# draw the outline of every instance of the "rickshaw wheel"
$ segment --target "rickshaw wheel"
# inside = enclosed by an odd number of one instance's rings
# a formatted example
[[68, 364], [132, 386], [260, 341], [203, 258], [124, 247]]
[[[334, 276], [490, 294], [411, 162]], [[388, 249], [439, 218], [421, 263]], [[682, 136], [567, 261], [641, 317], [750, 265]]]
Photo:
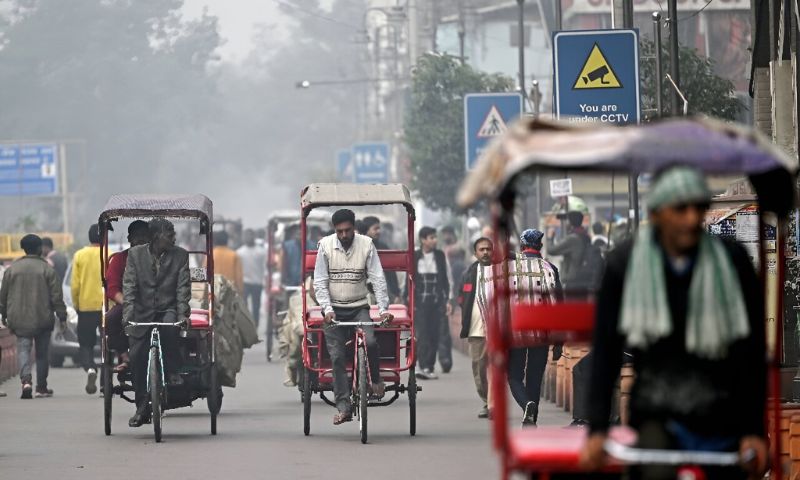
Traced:
[[159, 367], [160, 362], [157, 347], [150, 348], [149, 374], [151, 402], [151, 414], [155, 437], [155, 442], [160, 443], [162, 439], [161, 416], [162, 412], [161, 397], [162, 384], [161, 379], [161, 373]]
[[417, 383], [415, 373], [415, 367], [412, 366], [409, 370], [409, 379], [407, 389], [409, 403], [410, 425], [410, 435], [415, 437], [416, 431], [416, 407]]
[[113, 396], [112, 368], [110, 364], [109, 353], [106, 351], [106, 359], [103, 364], [102, 371], [102, 384], [104, 404], [104, 423], [105, 435], [107, 436], [111, 435], [112, 402]]
[[303, 427], [304, 435], [308, 436], [310, 433], [311, 399], [312, 395], [311, 386], [311, 373], [305, 367], [303, 370], [303, 388], [302, 392], [303, 408], [304, 413], [303, 418], [304, 422]]
[[221, 409], [222, 400], [221, 389], [218, 380], [218, 374], [215, 363], [212, 363], [210, 367], [210, 372], [209, 391], [206, 399], [210, 415], [211, 429], [211, 435], [217, 435], [217, 417]]
[[368, 438], [368, 423], [367, 419], [368, 401], [367, 365], [366, 356], [366, 351], [365, 347], [361, 346], [358, 351], [358, 378], [359, 400], [359, 426], [361, 443], [366, 445]]

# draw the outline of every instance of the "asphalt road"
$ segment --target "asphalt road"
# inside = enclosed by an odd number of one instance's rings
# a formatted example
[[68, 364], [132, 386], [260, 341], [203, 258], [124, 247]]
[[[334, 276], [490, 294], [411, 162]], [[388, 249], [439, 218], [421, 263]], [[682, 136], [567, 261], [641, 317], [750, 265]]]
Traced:
[[[418, 425], [416, 438], [408, 436], [408, 403], [404, 395], [392, 406], [369, 410], [369, 445], [360, 444], [357, 421], [337, 427], [332, 425], [334, 410], [315, 397], [312, 409], [311, 437], [302, 434], [302, 407], [298, 390], [282, 386], [282, 365], [266, 363], [262, 344], [247, 353], [237, 389], [226, 389], [216, 437], [210, 436], [208, 412], [204, 401], [196, 401], [196, 407], [170, 411], [164, 421], [164, 441], [156, 445], [150, 424], [134, 430], [126, 425], [133, 407], [115, 397], [112, 436], [103, 435], [103, 406], [101, 396], [84, 394], [85, 375], [77, 368], [52, 369], [49, 382], [56, 395], [48, 399], [20, 400], [17, 377], [0, 386], [9, 396], [0, 399], [0, 478], [98, 479], [103, 478], [230, 480], [234, 478], [317, 479], [334, 480], [361, 477], [409, 480], [452, 478], [478, 479], [497, 478], [498, 460], [490, 445], [489, 423], [476, 417], [480, 404], [474, 391], [468, 359], [456, 352], [454, 370], [438, 380], [424, 382], [418, 398]], [[569, 417], [546, 404], [540, 416], [540, 424], [565, 425]]]

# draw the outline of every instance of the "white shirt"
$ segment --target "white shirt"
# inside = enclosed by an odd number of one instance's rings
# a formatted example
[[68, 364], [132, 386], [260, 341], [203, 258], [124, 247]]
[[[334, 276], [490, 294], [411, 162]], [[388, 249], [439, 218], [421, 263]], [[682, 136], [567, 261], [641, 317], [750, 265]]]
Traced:
[[484, 319], [482, 317], [480, 308], [478, 302], [478, 295], [476, 294], [473, 302], [473, 306], [471, 315], [471, 319], [468, 337], [486, 337], [486, 331]]
[[267, 253], [265, 248], [257, 245], [250, 247], [244, 244], [236, 251], [241, 260], [244, 283], [258, 285], [263, 285], [266, 269], [266, 257]]

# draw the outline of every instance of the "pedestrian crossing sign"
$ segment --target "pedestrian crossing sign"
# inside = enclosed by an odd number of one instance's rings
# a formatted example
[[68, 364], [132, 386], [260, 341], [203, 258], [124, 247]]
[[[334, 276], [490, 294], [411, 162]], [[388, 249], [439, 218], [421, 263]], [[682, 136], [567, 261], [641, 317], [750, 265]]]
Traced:
[[507, 130], [507, 126], [505, 122], [497, 109], [497, 107], [493, 105], [490, 110], [477, 134], [478, 138], [487, 138], [500, 135]]
[[597, 89], [622, 88], [622, 85], [615, 73], [611, 65], [607, 60], [597, 43], [594, 44], [574, 84], [573, 89]]

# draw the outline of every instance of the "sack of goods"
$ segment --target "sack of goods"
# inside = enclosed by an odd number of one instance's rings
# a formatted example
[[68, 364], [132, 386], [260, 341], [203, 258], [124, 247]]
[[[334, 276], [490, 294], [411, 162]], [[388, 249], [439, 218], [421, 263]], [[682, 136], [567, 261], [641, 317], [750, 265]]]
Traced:
[[241, 369], [244, 349], [251, 347], [259, 342], [254, 322], [244, 301], [232, 283], [220, 275], [215, 275], [215, 290], [214, 321], [216, 356], [216, 362], [221, 385], [228, 387], [236, 387], [236, 375]]

